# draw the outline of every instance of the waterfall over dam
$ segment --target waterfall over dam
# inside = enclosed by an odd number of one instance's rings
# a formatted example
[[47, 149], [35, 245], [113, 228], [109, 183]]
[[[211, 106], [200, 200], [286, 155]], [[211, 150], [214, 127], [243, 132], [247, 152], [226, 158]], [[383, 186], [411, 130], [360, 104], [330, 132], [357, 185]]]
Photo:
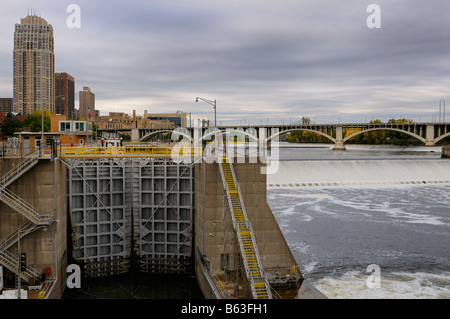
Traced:
[[312, 160], [290, 161], [280, 161], [271, 164], [278, 165], [278, 170], [273, 174], [267, 175], [267, 181], [268, 187], [299, 187], [322, 186], [340, 186], [363, 185], [392, 184], [425, 184], [450, 183], [450, 161], [445, 159], [412, 159], [390, 160], [375, 160]]

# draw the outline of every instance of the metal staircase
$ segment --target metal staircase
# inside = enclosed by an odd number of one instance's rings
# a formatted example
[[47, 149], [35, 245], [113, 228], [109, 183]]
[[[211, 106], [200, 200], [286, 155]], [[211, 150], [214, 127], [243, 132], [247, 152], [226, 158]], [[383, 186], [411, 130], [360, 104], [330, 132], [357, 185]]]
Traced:
[[18, 196], [7, 189], [0, 189], [0, 200], [12, 208], [37, 225], [49, 225], [52, 220], [52, 213], [50, 212], [45, 214], [41, 214], [41, 212], [33, 206]]
[[[0, 253], [0, 263], [10, 270], [14, 273], [17, 273], [17, 267], [19, 266], [17, 260], [18, 260], [18, 256], [5, 250]], [[26, 270], [20, 272], [20, 275], [23, 280], [27, 281], [31, 278], [34, 278], [42, 276], [41, 275], [39, 271], [29, 265], [27, 265]]]
[[255, 299], [272, 299], [272, 295], [269, 284], [264, 272], [255, 241], [253, 232], [245, 210], [239, 185], [236, 179], [232, 165], [227, 158], [223, 157], [219, 165], [222, 179], [232, 217], [234, 228], [235, 228], [246, 273], [251, 288], [252, 294]]
[[[43, 213], [23, 199], [6, 188], [37, 164], [39, 157], [39, 152], [33, 152], [24, 157], [21, 162], [3, 175], [0, 179], [0, 200], [28, 219], [27, 221], [11, 234], [5, 238], [0, 240], [0, 263], [13, 272], [18, 273], [17, 268], [19, 265], [19, 256], [7, 250], [18, 242], [24, 236], [46, 225], [50, 225], [53, 220], [53, 212]], [[40, 272], [27, 264], [26, 271], [21, 271], [20, 275], [22, 279], [27, 280], [31, 278], [40, 276]]]
[[26, 155], [23, 159], [19, 164], [15, 166], [2, 176], [0, 178], [0, 190], [5, 188], [20, 177], [38, 163], [39, 157], [39, 152], [35, 151]]

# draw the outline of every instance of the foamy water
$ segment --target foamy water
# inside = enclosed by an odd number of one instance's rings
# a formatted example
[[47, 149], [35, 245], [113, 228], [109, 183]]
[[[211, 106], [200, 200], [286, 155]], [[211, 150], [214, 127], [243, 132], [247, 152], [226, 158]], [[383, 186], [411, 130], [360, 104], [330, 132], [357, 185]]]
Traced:
[[379, 287], [368, 288], [367, 281], [369, 274], [353, 271], [349, 271], [343, 275], [335, 278], [325, 278], [317, 281], [313, 284], [329, 298], [336, 299], [446, 299], [450, 298], [450, 273], [445, 273], [435, 274], [424, 272], [395, 272], [384, 275], [382, 273]]
[[[315, 166], [316, 172], [299, 172], [309, 166], [304, 161], [292, 161], [281, 164], [297, 173], [269, 176], [267, 181], [277, 179], [273, 186], [268, 188], [268, 202], [304, 275], [321, 291], [330, 298], [390, 298], [394, 299], [415, 298], [450, 298], [450, 183], [430, 183], [448, 177], [450, 161], [436, 159], [424, 160], [396, 160], [395, 162], [374, 160], [347, 161], [346, 165], [339, 166], [335, 161], [316, 161], [308, 170]], [[324, 182], [332, 168], [344, 168], [334, 176], [341, 176], [341, 181], [331, 186], [300, 186], [303, 176], [309, 176], [311, 183]], [[377, 173], [383, 171], [383, 166], [389, 174], [383, 173], [384, 184], [371, 184], [345, 185], [344, 181], [352, 179], [361, 182], [363, 176], [374, 178], [372, 168], [378, 167]], [[380, 288], [370, 288], [366, 282], [371, 274], [366, 269], [372, 264], [378, 265], [380, 269]], [[432, 174], [426, 175], [421, 167], [430, 163], [429, 170]], [[411, 183], [398, 183], [398, 175], [406, 179]], [[429, 183], [413, 183], [427, 177]]]

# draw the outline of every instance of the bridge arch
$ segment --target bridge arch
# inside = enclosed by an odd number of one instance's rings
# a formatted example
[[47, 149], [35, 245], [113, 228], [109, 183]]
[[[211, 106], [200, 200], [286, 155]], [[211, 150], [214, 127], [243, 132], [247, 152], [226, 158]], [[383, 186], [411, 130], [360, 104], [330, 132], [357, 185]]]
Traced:
[[138, 140], [141, 142], [142, 142], [148, 139], [154, 135], [161, 133], [166, 133], [170, 132], [178, 134], [186, 138], [190, 141], [192, 140], [192, 138], [189, 134], [171, 129], [161, 129], [163, 130], [154, 131], [147, 134]]
[[436, 143], [445, 138], [449, 136], [450, 136], [450, 132], [447, 133], [442, 135], [435, 139], [434, 142]]
[[[255, 141], [258, 141], [258, 138], [256, 134], [254, 134], [248, 132], [244, 130], [236, 129], [225, 129], [224, 131], [217, 129], [215, 130], [213, 130], [203, 135], [202, 139], [204, 140], [208, 139], [214, 135], [219, 132], [224, 135], [227, 134], [232, 133], [239, 134], [243, 134], [251, 138]], [[255, 132], [256, 133], [256, 129]]]
[[366, 132], [375, 131], [393, 131], [406, 134], [424, 143], [426, 143], [426, 139], [414, 133], [407, 131], [399, 129], [393, 128], [379, 127], [381, 128], [373, 128], [360, 131], [354, 133], [344, 138], [343, 141], [344, 143], [350, 139], [358, 135], [362, 134]]
[[272, 139], [282, 134], [290, 132], [299, 131], [306, 131], [316, 133], [321, 135], [325, 137], [334, 143], [336, 143], [336, 139], [329, 135], [325, 133], [318, 131], [310, 129], [298, 128], [292, 128], [294, 129], [290, 129], [278, 132], [272, 135], [265, 139], [266, 144], [267, 143]]

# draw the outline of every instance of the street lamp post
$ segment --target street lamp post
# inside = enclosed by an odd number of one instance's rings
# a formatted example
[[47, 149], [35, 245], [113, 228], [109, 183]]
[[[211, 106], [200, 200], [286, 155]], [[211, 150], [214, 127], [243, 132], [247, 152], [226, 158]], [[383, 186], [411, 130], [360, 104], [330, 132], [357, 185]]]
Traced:
[[445, 100], [443, 99], [441, 99], [439, 105], [439, 122], [441, 122], [441, 109], [443, 105], [443, 121], [445, 124]]
[[[44, 105], [45, 104], [41, 103], [41, 140], [40, 151], [41, 156], [43, 156], [44, 150]], [[45, 98], [42, 100], [46, 102], [47, 101]]]
[[216, 110], [216, 100], [212, 101], [212, 100], [203, 99], [205, 98], [196, 97], [196, 102], [198, 102], [198, 100], [201, 100], [213, 106], [214, 110], [214, 115], [215, 119], [214, 123], [214, 127], [217, 127], [217, 123]]
[[20, 227], [18, 230], [18, 255], [17, 274], [17, 278], [18, 282], [17, 287], [18, 288], [17, 295], [17, 299], [21, 299], [21, 267], [20, 258], [21, 254], [20, 239]]

